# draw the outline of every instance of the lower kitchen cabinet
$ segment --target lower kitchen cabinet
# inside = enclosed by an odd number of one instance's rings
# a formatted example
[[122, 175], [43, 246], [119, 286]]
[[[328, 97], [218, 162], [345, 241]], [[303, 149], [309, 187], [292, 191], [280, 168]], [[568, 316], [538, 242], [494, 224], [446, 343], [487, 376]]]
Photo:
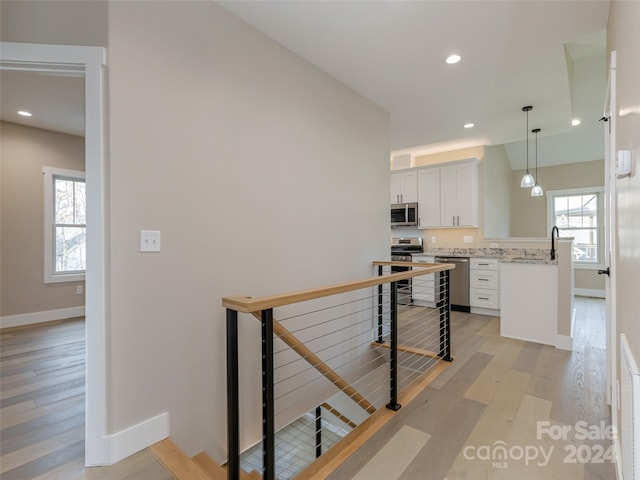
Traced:
[[498, 259], [474, 258], [470, 258], [470, 301], [471, 313], [498, 316], [500, 315], [500, 289], [499, 266]]
[[[436, 301], [439, 300], [439, 290], [436, 289], [436, 273], [425, 275], [412, 278], [412, 296], [414, 305], [434, 307], [436, 306]], [[435, 256], [413, 255], [412, 260], [413, 262], [422, 263], [435, 263]]]

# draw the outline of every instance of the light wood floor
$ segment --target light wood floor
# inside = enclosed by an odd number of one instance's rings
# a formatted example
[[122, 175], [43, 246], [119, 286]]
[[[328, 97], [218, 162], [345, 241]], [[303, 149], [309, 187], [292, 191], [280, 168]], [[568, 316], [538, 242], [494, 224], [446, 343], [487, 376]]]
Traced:
[[[580, 440], [580, 420], [589, 426], [610, 425], [610, 417], [605, 395], [605, 328], [604, 301], [579, 297], [576, 302], [577, 314], [573, 353], [551, 347], [499, 337], [499, 318], [457, 313], [452, 314], [452, 350], [456, 358], [453, 364], [412, 402], [401, 409], [394, 420], [384, 427], [354, 455], [330, 476], [330, 480], [380, 478], [387, 480], [528, 479], [578, 480], [615, 479], [614, 466], [609, 460], [598, 463], [611, 444], [609, 440]], [[544, 432], [538, 433], [538, 421], [557, 428], [572, 427], [565, 439], [553, 440]], [[507, 449], [506, 459], [486, 458], [499, 450], [500, 445]], [[528, 450], [530, 457], [538, 456], [528, 461], [519, 454]], [[542, 447], [549, 460], [544, 462]], [[579, 449], [581, 456], [571, 455]]]
[[85, 333], [84, 318], [34, 328], [4, 330], [0, 337], [0, 473], [2, 480], [88, 479], [101, 480], [168, 480], [172, 478], [149, 451], [143, 451], [110, 468], [84, 469], [84, 443]]
[[[605, 395], [604, 302], [594, 299], [578, 298], [574, 352], [567, 352], [546, 346], [500, 338], [497, 318], [452, 312], [452, 348], [456, 361], [409, 405], [405, 405], [392, 420], [331, 476], [331, 480], [381, 478], [388, 480], [521, 479], [606, 480], [615, 478], [611, 463], [564, 463], [569, 443], [575, 447], [585, 443], [576, 441], [572, 433], [566, 442], [537, 437], [537, 421], [547, 421], [556, 426], [575, 426], [581, 419], [592, 425], [610, 421]], [[112, 467], [84, 470], [84, 321], [77, 320], [38, 328], [3, 332], [0, 338], [1, 361], [0, 370], [0, 475], [3, 480], [28, 479], [163, 480], [171, 478], [150, 452], [143, 451]], [[510, 447], [556, 448], [546, 466], [524, 465], [524, 460], [509, 459], [505, 465], [472, 457], [484, 446], [492, 447], [499, 441]], [[586, 441], [591, 453], [597, 444], [607, 447], [607, 442]]]

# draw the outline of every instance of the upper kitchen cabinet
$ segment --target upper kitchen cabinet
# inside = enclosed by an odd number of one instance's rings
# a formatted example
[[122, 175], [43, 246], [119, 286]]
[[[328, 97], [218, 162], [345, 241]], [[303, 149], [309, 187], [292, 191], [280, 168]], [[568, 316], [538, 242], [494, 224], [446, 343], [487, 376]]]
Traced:
[[393, 204], [418, 202], [417, 171], [413, 169], [391, 174], [391, 188], [390, 203]]
[[440, 167], [440, 227], [478, 227], [478, 159], [471, 159]]
[[432, 228], [441, 226], [441, 200], [440, 177], [440, 168], [434, 167], [432, 168], [426, 168], [418, 170], [418, 228]]

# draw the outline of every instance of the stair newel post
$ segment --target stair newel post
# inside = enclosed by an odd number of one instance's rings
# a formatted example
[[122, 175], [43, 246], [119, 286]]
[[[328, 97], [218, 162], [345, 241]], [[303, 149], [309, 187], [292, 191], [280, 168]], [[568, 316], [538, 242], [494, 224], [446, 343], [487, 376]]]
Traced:
[[315, 436], [316, 458], [319, 458], [322, 454], [322, 410], [321, 406], [317, 406], [315, 410]]
[[440, 282], [442, 293], [442, 297], [439, 303], [440, 309], [440, 349], [439, 356], [447, 361], [451, 361], [450, 328], [450, 314], [451, 310], [450, 305], [450, 274], [449, 270], [440, 271]]
[[400, 409], [401, 405], [397, 402], [397, 396], [398, 390], [397, 386], [398, 374], [397, 348], [398, 338], [397, 305], [397, 282], [391, 282], [390, 287], [390, 306], [391, 310], [390, 315], [390, 390], [390, 401], [386, 406], [386, 408], [396, 411]]
[[240, 480], [240, 474], [239, 422], [238, 351], [238, 312], [227, 308], [226, 313], [227, 343], [227, 418], [228, 440], [228, 459], [227, 478], [230, 480]]
[[263, 480], [275, 480], [275, 412], [274, 385], [274, 363], [273, 330], [273, 309], [269, 309], [261, 311], [262, 352], [262, 397], [263, 419]]
[[[384, 343], [383, 334], [383, 286], [381, 283], [378, 287], [378, 324], [377, 343], [381, 344]], [[378, 276], [383, 276], [383, 266], [379, 264], [378, 269]]]

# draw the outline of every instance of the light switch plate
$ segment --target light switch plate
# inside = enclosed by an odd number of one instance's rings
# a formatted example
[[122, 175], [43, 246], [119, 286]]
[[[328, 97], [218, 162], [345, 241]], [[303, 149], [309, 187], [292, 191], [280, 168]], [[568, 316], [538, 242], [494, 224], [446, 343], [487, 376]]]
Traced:
[[473, 236], [464, 236], [463, 239], [464, 243], [473, 243]]
[[160, 244], [161, 236], [160, 231], [140, 230], [140, 252], [160, 252]]

